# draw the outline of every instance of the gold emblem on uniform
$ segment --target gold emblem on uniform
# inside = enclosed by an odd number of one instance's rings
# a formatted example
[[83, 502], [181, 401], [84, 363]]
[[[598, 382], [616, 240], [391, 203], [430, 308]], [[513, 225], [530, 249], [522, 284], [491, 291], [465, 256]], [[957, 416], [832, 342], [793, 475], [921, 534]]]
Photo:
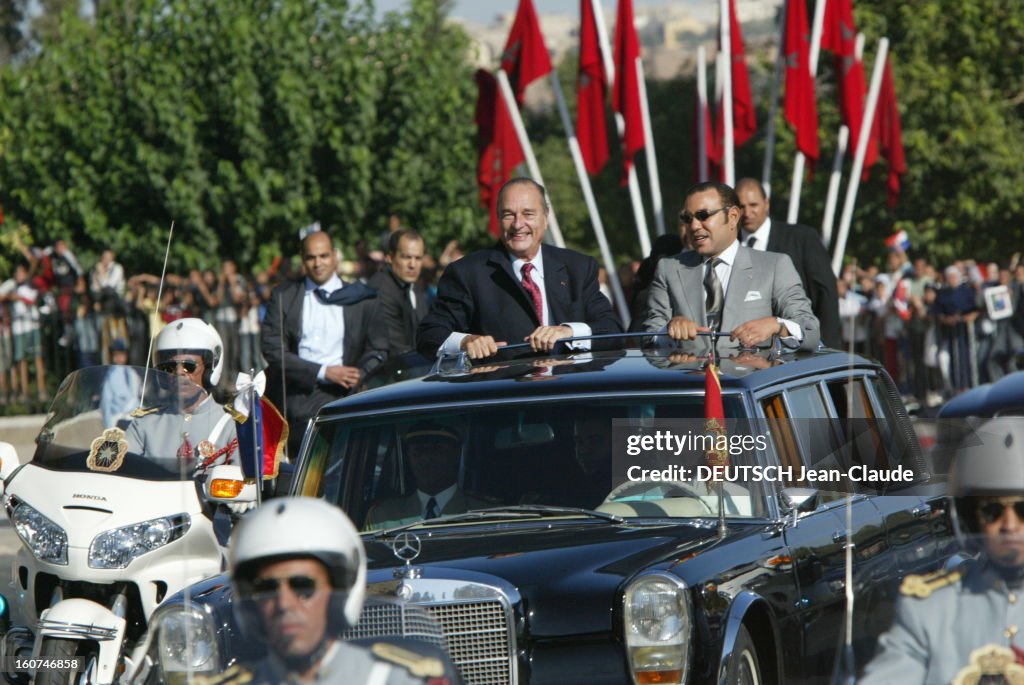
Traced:
[[123, 429], [114, 427], [105, 430], [101, 436], [94, 439], [91, 444], [86, 464], [91, 471], [114, 472], [121, 468], [128, 449], [128, 444]]
[[900, 593], [904, 595], [924, 599], [928, 598], [932, 593], [941, 588], [959, 581], [962, 574], [958, 571], [942, 570], [922, 575], [909, 575], [901, 582]]
[[951, 685], [1024, 685], [1024, 667], [1017, 664], [1014, 652], [1008, 648], [993, 644], [976, 649], [971, 653], [969, 665], [960, 670], [953, 680]]
[[422, 655], [412, 651], [387, 643], [376, 643], [371, 648], [372, 654], [385, 661], [402, 666], [414, 676], [435, 678], [444, 675], [444, 667], [441, 661], [436, 658]]

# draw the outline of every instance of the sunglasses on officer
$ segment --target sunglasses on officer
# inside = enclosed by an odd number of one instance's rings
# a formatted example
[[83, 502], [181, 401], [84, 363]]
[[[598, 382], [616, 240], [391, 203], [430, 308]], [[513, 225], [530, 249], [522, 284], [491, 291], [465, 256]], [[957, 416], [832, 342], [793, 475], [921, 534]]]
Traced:
[[680, 212], [678, 216], [679, 222], [685, 226], [689, 226], [695, 218], [696, 219], [703, 223], [716, 214], [724, 210], [730, 209], [732, 205], [724, 205], [720, 208], [715, 210], [699, 210], [691, 214], [685, 211]]
[[1024, 499], [1004, 498], [985, 500], [979, 504], [977, 509], [980, 520], [985, 524], [990, 524], [994, 523], [1003, 517], [1007, 508], [1012, 508], [1016, 516], [1019, 520], [1024, 521]]
[[318, 587], [316, 579], [305, 575], [295, 575], [282, 578], [272, 577], [254, 579], [244, 591], [244, 595], [251, 599], [262, 600], [272, 599], [278, 595], [282, 584], [286, 584], [294, 595], [303, 600], [309, 600], [316, 594]]
[[198, 368], [198, 364], [197, 360], [185, 359], [183, 360], [170, 360], [157, 364], [156, 367], [159, 371], [172, 374], [176, 372], [179, 367], [184, 369], [187, 374], [194, 374]]

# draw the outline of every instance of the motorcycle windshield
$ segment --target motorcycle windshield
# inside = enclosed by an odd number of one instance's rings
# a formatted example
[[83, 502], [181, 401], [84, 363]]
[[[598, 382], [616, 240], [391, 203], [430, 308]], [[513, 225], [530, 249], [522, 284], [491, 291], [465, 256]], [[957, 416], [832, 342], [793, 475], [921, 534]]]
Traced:
[[47, 419], [36, 439], [36, 448], [30, 463], [50, 470], [94, 473], [152, 480], [188, 480], [201, 465], [205, 440], [226, 415], [223, 408], [208, 393], [185, 378], [150, 369], [116, 365], [90, 367], [73, 372], [64, 379], [51, 406]]

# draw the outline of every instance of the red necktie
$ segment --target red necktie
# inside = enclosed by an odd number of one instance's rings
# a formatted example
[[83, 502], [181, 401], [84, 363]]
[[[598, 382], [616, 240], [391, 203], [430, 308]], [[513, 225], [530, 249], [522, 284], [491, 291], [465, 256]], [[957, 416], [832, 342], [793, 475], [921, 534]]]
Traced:
[[532, 263], [527, 263], [522, 266], [522, 284], [524, 288], [530, 296], [539, 325], [543, 325], [544, 320], [543, 313], [543, 302], [541, 293], [539, 287], [532, 279], [530, 274], [535, 268]]

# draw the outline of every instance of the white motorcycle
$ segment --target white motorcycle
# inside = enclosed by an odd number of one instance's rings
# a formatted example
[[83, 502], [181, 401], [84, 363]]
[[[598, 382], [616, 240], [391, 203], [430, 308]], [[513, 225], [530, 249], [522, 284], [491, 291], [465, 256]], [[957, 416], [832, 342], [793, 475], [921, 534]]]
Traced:
[[0, 640], [0, 657], [26, 656], [57, 666], [76, 656], [80, 670], [37, 670], [35, 683], [112, 683], [131, 670], [131, 651], [145, 633], [150, 616], [163, 599], [204, 578], [222, 572], [225, 552], [215, 533], [214, 520], [218, 502], [255, 501], [255, 485], [243, 483], [241, 469], [234, 465], [215, 466], [207, 472], [194, 454], [190, 441], [206, 440], [206, 434], [189, 438], [190, 429], [203, 432], [201, 407], [210, 408], [204, 391], [186, 380], [151, 369], [100, 366], [78, 370], [64, 380], [36, 442], [35, 454], [19, 466], [9, 445], [0, 444], [4, 508], [23, 544], [12, 565], [14, 597], [27, 621], [38, 620], [34, 627], [14, 627]]

